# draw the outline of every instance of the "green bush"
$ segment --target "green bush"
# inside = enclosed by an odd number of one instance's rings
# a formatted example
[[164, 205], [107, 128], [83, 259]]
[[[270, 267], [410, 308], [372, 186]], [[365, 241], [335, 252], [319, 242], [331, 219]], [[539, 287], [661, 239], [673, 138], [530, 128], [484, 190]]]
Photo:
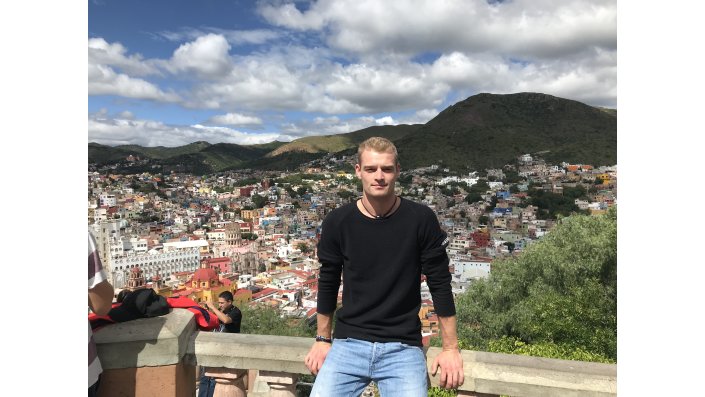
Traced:
[[[599, 216], [576, 215], [565, 218], [541, 240], [531, 245], [519, 256], [494, 262], [490, 278], [473, 282], [466, 292], [457, 297], [458, 336], [466, 345], [489, 351], [505, 345], [503, 352], [532, 352], [536, 354], [551, 351], [549, 357], [573, 359], [572, 352], [591, 361], [617, 360], [616, 337], [617, 309], [617, 272], [616, 209], [612, 208], [607, 214]], [[506, 348], [503, 337], [523, 343], [511, 349]], [[530, 345], [544, 346], [540, 348], [525, 347]]]

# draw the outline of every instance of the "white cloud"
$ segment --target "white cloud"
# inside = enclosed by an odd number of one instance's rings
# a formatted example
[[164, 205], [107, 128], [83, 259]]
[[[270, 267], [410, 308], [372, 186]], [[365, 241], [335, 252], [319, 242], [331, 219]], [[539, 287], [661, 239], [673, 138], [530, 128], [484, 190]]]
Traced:
[[142, 79], [132, 78], [125, 74], [117, 73], [111, 68], [107, 66], [90, 64], [88, 66], [88, 95], [116, 95], [131, 98], [154, 100], [168, 102], [175, 102], [179, 100], [179, 96], [171, 92], [165, 93], [156, 86]]
[[225, 37], [229, 43], [236, 45], [243, 45], [250, 44], [259, 45], [282, 38], [283, 33], [270, 29], [236, 30], [230, 30], [218, 28], [206, 27], [198, 29], [190, 28], [185, 28], [179, 31], [165, 31], [154, 34], [155, 36], [176, 42], [187, 41], [192, 41], [208, 34], [216, 34]]
[[313, 3], [302, 13], [291, 3], [261, 7], [260, 12], [263, 17], [275, 25], [298, 30], [313, 30], [327, 32], [330, 46], [353, 53], [362, 54], [385, 52], [413, 55], [429, 51], [460, 52], [494, 52], [499, 54], [538, 58], [546, 57], [555, 58], [578, 52], [587, 47], [616, 48], [616, 2], [612, 0], [515, 0], [491, 5], [485, 0], [442, 0], [430, 2], [423, 0], [396, 0], [392, 2], [381, 2], [374, 0], [321, 0]]
[[417, 107], [435, 106], [441, 103], [451, 87], [446, 84], [428, 78], [425, 67], [415, 64], [408, 63], [404, 65], [378, 66], [363, 64], [353, 64], [339, 69], [332, 77], [332, 81], [326, 84], [325, 91], [334, 97], [346, 100], [363, 108], [368, 112], [397, 111]]
[[412, 115], [408, 117], [402, 118], [400, 124], [424, 124], [431, 120], [439, 114], [439, 111], [436, 109], [422, 109], [417, 111]]
[[384, 116], [376, 118], [369, 116], [362, 116], [353, 118], [343, 119], [336, 116], [324, 117], [319, 116], [312, 119], [304, 120], [299, 120], [295, 122], [286, 123], [281, 126], [281, 130], [292, 136], [298, 137], [327, 135], [347, 133], [357, 131], [371, 126], [404, 124], [407, 122], [399, 122], [391, 116]]
[[538, 92], [581, 101], [595, 105], [616, 106], [617, 71], [616, 66], [616, 51], [594, 49], [591, 56], [570, 58], [559, 60], [530, 63], [512, 62], [492, 56], [483, 56], [471, 57], [457, 52], [442, 56], [431, 65], [429, 72], [431, 79], [446, 83], [458, 90], [495, 93], [500, 94], [522, 92]]
[[88, 134], [89, 142], [96, 142], [108, 145], [116, 145], [135, 144], [143, 146], [164, 146], [171, 147], [185, 145], [197, 141], [206, 141], [212, 143], [232, 143], [246, 145], [270, 142], [274, 140], [289, 141], [292, 137], [276, 133], [248, 133], [224, 127], [215, 127], [198, 125], [188, 126], [180, 126], [168, 125], [158, 121], [114, 118], [106, 118], [104, 114], [90, 116], [88, 120]]
[[222, 35], [212, 34], [199, 37], [193, 41], [182, 45], [175, 51], [169, 63], [166, 67], [176, 72], [195, 73], [204, 78], [218, 78], [226, 76], [232, 67], [229, 55], [230, 46], [227, 41]]
[[228, 114], [213, 116], [209, 121], [216, 124], [220, 124], [238, 126], [255, 126], [263, 124], [262, 119], [258, 117], [249, 116], [236, 113], [228, 113]]
[[329, 80], [334, 66], [327, 58], [327, 51], [318, 49], [309, 49], [299, 46], [273, 47], [267, 51], [238, 56], [234, 59], [232, 71], [227, 76], [216, 81], [203, 82], [193, 89], [191, 99], [186, 105], [190, 107], [203, 107], [222, 109], [281, 110], [317, 111], [324, 107], [330, 112], [342, 112], [359, 111], [363, 109], [343, 100], [327, 97], [322, 84]]
[[378, 125], [394, 125], [399, 124], [390, 116], [386, 116], [381, 118], [375, 119], [375, 123]]
[[[388, 2], [365, 0], [316, 0], [300, 10], [292, 2], [273, 0], [259, 5], [259, 14], [278, 28], [247, 30], [229, 30], [205, 27], [158, 33], [160, 37], [180, 43], [169, 59], [145, 59], [139, 54], [131, 54], [121, 43], [109, 43], [101, 38], [89, 39], [89, 95], [111, 94], [130, 98], [179, 103], [188, 112], [198, 109], [213, 109], [222, 114], [210, 118], [209, 123], [259, 129], [276, 121], [255, 116], [257, 111], [266, 110], [269, 118], [278, 111], [330, 115], [306, 121], [277, 120], [288, 137], [350, 132], [374, 125], [426, 123], [447, 105], [480, 92], [503, 94], [526, 91], [541, 92], [597, 105], [615, 107], [617, 94], [616, 5], [615, 0], [514, 0], [492, 5], [483, 0], [396, 1]], [[185, 138], [189, 133], [218, 135], [216, 127], [189, 127], [178, 133]], [[168, 87], [179, 87], [178, 95]], [[125, 115], [119, 118], [123, 121], [133, 119]]]
[[[273, 5], [264, 5], [259, 7], [259, 13], [273, 24], [299, 30], [320, 29], [324, 26], [325, 13], [313, 12], [308, 12], [302, 13], [296, 8], [295, 4], [288, 3], [279, 6]], [[318, 6], [315, 3], [313, 7]]]
[[89, 64], [95, 65], [114, 66], [131, 75], [142, 76], [160, 73], [156, 67], [145, 61], [141, 55], [137, 54], [129, 56], [126, 55], [127, 50], [121, 43], [109, 43], [102, 38], [90, 38], [88, 41], [88, 60]]
[[118, 116], [119, 118], [124, 119], [131, 120], [135, 118], [133, 113], [129, 111], [123, 111], [118, 114]]

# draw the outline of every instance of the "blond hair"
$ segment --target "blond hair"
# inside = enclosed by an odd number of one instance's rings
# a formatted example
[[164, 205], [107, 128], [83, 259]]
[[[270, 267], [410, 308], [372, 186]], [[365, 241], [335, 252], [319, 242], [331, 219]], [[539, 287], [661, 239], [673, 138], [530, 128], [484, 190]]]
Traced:
[[357, 158], [358, 164], [361, 164], [361, 154], [366, 150], [371, 150], [380, 153], [390, 153], [394, 155], [395, 163], [399, 163], [397, 150], [394, 144], [388, 139], [381, 137], [370, 137], [364, 141], [359, 145], [358, 149]]

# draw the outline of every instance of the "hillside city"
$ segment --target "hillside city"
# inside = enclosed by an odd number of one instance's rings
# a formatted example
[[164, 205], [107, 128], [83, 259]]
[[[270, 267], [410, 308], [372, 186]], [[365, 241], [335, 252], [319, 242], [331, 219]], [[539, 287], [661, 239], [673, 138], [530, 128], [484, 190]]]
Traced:
[[[360, 185], [353, 171], [354, 156], [338, 156], [331, 154], [291, 171], [238, 170], [202, 176], [179, 173], [146, 173], [126, 175], [115, 172], [115, 166], [88, 166], [88, 224], [97, 241], [100, 255], [116, 294], [122, 289], [152, 288], [161, 296], [186, 296], [197, 302], [216, 300], [219, 293], [227, 290], [233, 292], [236, 306], [263, 304], [280, 310], [281, 316], [315, 321], [318, 265], [316, 250], [322, 220], [331, 210], [360, 198]], [[451, 240], [448, 248], [453, 294], [462, 293], [475, 280], [489, 277], [494, 261], [521, 254], [529, 245], [546, 235], [561, 217], [576, 213], [599, 215], [617, 203], [617, 167], [582, 164], [548, 164], [536, 155], [524, 154], [505, 167], [460, 175], [439, 164], [401, 171], [396, 193], [404, 198], [428, 205], [437, 214], [440, 224]], [[419, 315], [425, 342], [439, 330], [429, 289], [421, 278], [422, 303]], [[130, 155], [122, 164], [128, 166], [144, 161]]]

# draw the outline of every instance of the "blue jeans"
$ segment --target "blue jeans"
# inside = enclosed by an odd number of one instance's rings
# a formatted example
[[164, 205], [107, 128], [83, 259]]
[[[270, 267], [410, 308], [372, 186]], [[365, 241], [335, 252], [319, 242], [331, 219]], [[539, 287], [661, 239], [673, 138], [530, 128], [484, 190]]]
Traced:
[[412, 346], [397, 342], [377, 343], [348, 338], [334, 340], [322, 367], [317, 376], [309, 397], [358, 397], [370, 381], [375, 381], [382, 397], [427, 397], [427, 371], [424, 353], [420, 347]]
[[202, 366], [200, 372], [200, 377], [198, 391], [198, 397], [212, 397], [214, 394], [215, 378], [209, 377], [204, 375], [205, 370]]

